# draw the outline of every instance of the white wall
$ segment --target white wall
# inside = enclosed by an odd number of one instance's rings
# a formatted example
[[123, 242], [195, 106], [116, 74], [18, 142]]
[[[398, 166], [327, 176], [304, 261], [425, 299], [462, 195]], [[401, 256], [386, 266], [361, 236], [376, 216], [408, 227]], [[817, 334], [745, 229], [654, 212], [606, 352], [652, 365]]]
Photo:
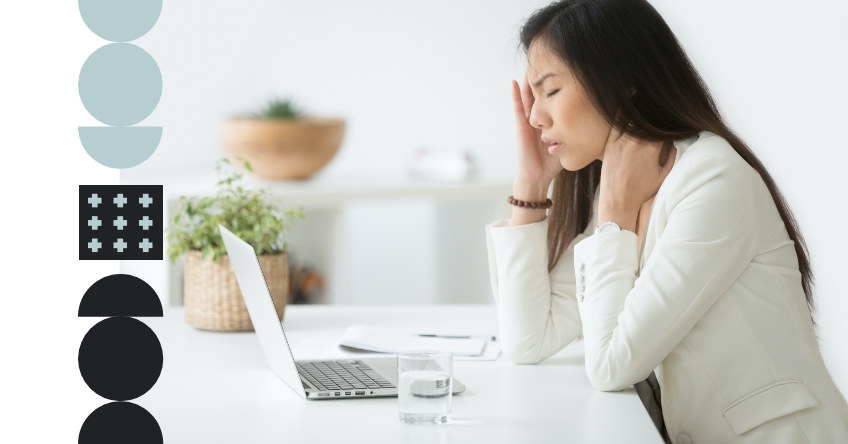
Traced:
[[815, 296], [820, 344], [826, 363], [843, 394], [848, 394], [848, 283], [845, 278], [848, 274], [848, 236], [843, 234], [848, 226], [847, 198], [848, 186], [848, 106], [848, 2], [819, 0], [806, 2], [709, 0], [683, 1], [664, 0], [652, 2], [676, 34], [711, 88], [728, 121], [762, 160], [777, 182], [795, 214], [809, 248], [816, 280]]
[[[327, 171], [377, 171], [402, 165], [411, 150], [422, 145], [449, 148], [469, 148], [476, 152], [484, 170], [513, 172], [514, 142], [508, 80], [522, 76], [523, 66], [515, 51], [518, 27], [525, 16], [547, 1], [436, 1], [412, 3], [386, 0], [354, 1], [257, 1], [186, 0], [166, 3], [156, 28], [137, 42], [154, 56], [163, 71], [165, 89], [160, 104], [146, 123], [165, 125], [164, 140], [152, 158], [138, 167], [122, 172], [122, 176], [143, 182], [144, 174], [209, 168], [221, 154], [217, 133], [220, 118], [260, 107], [270, 94], [293, 94], [316, 113], [343, 115], [350, 126], [341, 152]], [[654, 0], [654, 4], [678, 36], [712, 90], [728, 121], [761, 157], [787, 197], [808, 242], [817, 279], [818, 330], [825, 359], [843, 393], [848, 393], [848, 357], [841, 356], [848, 347], [848, 298], [844, 277], [848, 271], [845, 194], [848, 190], [846, 125], [848, 96], [848, 2], [835, 0], [806, 2], [705, 0]]]
[[218, 135], [218, 121], [230, 115], [257, 110], [274, 94], [292, 95], [315, 113], [345, 116], [349, 121], [343, 149], [328, 170], [377, 170], [402, 164], [416, 147], [467, 148], [476, 152], [485, 169], [511, 169], [512, 152], [510, 79], [517, 74], [517, 25], [533, 5], [512, 1], [456, 1], [402, 2], [386, 0], [326, 1], [184, 0], [164, 3], [162, 14], [155, 28], [137, 42], [155, 57], [163, 73], [164, 89], [161, 102], [146, 123], [165, 125], [162, 143], [153, 156], [138, 167], [122, 171], [127, 178], [157, 170], [183, 171], [187, 169], [209, 168], [222, 153]]

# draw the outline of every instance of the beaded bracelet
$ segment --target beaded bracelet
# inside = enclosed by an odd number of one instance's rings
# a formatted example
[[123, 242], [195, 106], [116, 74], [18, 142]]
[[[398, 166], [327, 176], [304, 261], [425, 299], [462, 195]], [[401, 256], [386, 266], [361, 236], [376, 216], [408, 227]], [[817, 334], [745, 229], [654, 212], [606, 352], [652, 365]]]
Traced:
[[527, 202], [516, 199], [512, 196], [509, 196], [508, 203], [512, 205], [524, 208], [533, 209], [548, 209], [552, 207], [552, 202], [550, 198], [547, 199], [546, 202]]

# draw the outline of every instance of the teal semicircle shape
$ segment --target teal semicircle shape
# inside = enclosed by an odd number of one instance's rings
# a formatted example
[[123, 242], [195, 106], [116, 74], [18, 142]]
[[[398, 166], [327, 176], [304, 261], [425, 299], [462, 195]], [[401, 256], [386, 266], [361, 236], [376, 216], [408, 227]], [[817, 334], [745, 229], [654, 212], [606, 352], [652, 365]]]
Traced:
[[134, 40], [144, 35], [155, 25], [161, 13], [163, 0], [78, 0], [78, 6], [81, 17], [90, 30], [102, 38], [115, 42], [125, 42]]
[[162, 136], [162, 126], [152, 127], [118, 127], [96, 126], [86, 127], [80, 126], [79, 133], [81, 143], [88, 154], [97, 162], [107, 167], [119, 169], [135, 167], [149, 158], [157, 148]]

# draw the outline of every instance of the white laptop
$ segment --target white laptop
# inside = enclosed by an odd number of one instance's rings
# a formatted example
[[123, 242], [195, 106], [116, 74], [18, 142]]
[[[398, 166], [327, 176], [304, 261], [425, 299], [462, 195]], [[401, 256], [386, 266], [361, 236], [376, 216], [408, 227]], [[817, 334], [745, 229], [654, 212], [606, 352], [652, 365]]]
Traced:
[[[395, 357], [356, 360], [302, 361], [295, 362], [283, 328], [280, 322], [257, 257], [253, 248], [220, 224], [219, 229], [261, 346], [271, 370], [293, 390], [304, 398], [312, 399], [360, 398], [386, 396], [397, 396], [397, 370]], [[465, 392], [465, 386], [453, 378], [451, 386], [454, 394]]]

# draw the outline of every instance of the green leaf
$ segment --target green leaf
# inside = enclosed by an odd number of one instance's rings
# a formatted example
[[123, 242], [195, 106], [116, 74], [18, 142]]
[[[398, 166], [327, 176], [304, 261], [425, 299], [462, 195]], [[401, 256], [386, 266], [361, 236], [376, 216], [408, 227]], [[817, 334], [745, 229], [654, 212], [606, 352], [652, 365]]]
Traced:
[[[180, 196], [179, 201], [179, 210], [172, 218], [167, 229], [168, 256], [171, 263], [190, 250], [199, 250], [205, 260], [216, 260], [227, 254], [218, 229], [219, 224], [223, 225], [252, 245], [257, 254], [285, 251], [286, 247], [284, 236], [289, 231], [294, 220], [305, 220], [303, 206], [296, 210], [282, 210], [279, 206], [272, 203], [270, 192], [266, 189], [253, 189], [244, 187], [241, 182], [243, 175], [235, 170], [232, 164], [226, 157], [216, 162], [216, 169], [220, 175], [215, 196], [192, 197]], [[248, 161], [242, 159], [247, 170], [252, 171]]]
[[269, 101], [265, 109], [253, 115], [255, 118], [274, 119], [296, 119], [305, 117], [304, 111], [294, 104], [291, 98], [279, 99], [281, 98], [275, 98]]

